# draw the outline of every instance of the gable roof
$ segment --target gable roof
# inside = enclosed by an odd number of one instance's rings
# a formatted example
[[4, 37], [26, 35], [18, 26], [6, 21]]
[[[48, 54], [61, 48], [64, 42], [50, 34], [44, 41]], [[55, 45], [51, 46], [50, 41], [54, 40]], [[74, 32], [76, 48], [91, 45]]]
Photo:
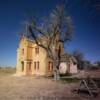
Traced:
[[66, 53], [61, 56], [61, 61], [70, 61], [71, 60], [73, 62], [77, 63], [77, 61], [74, 56], [73, 56], [70, 54]]

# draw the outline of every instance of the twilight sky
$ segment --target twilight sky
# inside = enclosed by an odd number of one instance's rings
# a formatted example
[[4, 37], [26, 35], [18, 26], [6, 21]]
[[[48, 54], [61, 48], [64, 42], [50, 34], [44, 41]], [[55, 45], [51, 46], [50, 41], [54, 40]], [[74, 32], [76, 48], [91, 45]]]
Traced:
[[[44, 16], [48, 16], [50, 12], [54, 9], [56, 5], [60, 4], [63, 0], [0, 0], [0, 64], [1, 66], [8, 65], [15, 66], [16, 64], [16, 50], [18, 46], [18, 38], [17, 33], [22, 31], [24, 21], [30, 16], [32, 15], [36, 15], [37, 18], [43, 19]], [[100, 60], [100, 0], [68, 0], [68, 3], [67, 2], [68, 7], [67, 9], [68, 13], [71, 17], [73, 22], [74, 30], [73, 35], [74, 33], [73, 39], [70, 43], [66, 44], [65, 48], [67, 52], [71, 52], [75, 50], [79, 50], [80, 51], [84, 54], [85, 58], [86, 59], [91, 61], [94, 62], [97, 60]]]

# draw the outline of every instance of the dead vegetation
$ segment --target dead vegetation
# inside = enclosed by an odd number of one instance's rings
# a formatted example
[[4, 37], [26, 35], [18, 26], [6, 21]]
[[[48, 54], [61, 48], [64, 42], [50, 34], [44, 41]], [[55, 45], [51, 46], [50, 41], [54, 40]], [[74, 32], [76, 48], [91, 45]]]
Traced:
[[0, 76], [4, 75], [2, 76], [14, 74], [16, 72], [15, 68], [11, 67], [0, 67]]
[[100, 96], [96, 97], [97, 98], [92, 98], [88, 96], [86, 96], [75, 94], [72, 92], [73, 89], [77, 87], [79, 83], [79, 79], [75, 78], [77, 79], [70, 78], [65, 80], [59, 81], [54, 81], [53, 78], [34, 77], [28, 76], [18, 77], [13, 75], [12, 73], [16, 72], [15, 71], [15, 69], [9, 69], [11, 70], [5, 69], [6, 70], [2, 69], [2, 71], [0, 68], [0, 96], [0, 100], [91, 100], [89, 99], [95, 100], [99, 100], [100, 98]]

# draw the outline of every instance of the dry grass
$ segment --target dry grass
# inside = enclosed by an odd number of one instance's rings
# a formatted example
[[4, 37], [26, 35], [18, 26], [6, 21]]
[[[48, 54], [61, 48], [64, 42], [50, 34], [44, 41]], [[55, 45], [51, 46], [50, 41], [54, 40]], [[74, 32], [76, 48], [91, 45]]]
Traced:
[[[25, 77], [21, 77], [13, 76], [10, 72], [9, 70], [9, 74], [3, 75], [5, 74], [0, 74], [0, 100], [91, 100], [89, 99], [96, 100], [100, 100], [99, 96], [98, 98], [83, 97], [76, 94], [74, 94], [72, 93], [72, 89], [76, 87], [77, 86], [78, 86], [77, 82], [73, 83], [66, 83], [60, 82], [56, 82], [51, 79], [35, 77], [28, 77], [30, 76]], [[12, 73], [15, 71], [11, 71]]]
[[[3, 77], [4, 76], [0, 77], [0, 100], [36, 100], [37, 97], [39, 99], [37, 100], [41, 100], [40, 97], [43, 98], [43, 96], [46, 100], [50, 100], [48, 99], [52, 100], [53, 98], [53, 100], [55, 100], [54, 98], [57, 97], [59, 98], [71, 96], [70, 85], [69, 86], [64, 84], [58, 83], [60, 82], [55, 82], [49, 79], [40, 78], [40, 79], [32, 77], [19, 77], [7, 76]], [[52, 99], [49, 99], [51, 98], [52, 98]], [[62, 100], [61, 98], [60, 100]], [[67, 91], [68, 90], [70, 91]]]
[[[0, 100], [68, 100], [66, 99], [71, 100], [86, 100], [90, 99], [85, 97], [84, 99], [78, 95], [72, 93], [71, 91], [75, 86], [76, 88], [77, 83], [62, 84], [61, 82], [56, 82], [52, 80], [43, 78], [26, 77], [22, 77], [6, 76], [0, 76]], [[97, 98], [92, 100], [98, 100], [96, 99], [100, 100]]]
[[14, 74], [16, 70], [15, 68], [9, 67], [0, 67], [0, 76], [4, 76]]

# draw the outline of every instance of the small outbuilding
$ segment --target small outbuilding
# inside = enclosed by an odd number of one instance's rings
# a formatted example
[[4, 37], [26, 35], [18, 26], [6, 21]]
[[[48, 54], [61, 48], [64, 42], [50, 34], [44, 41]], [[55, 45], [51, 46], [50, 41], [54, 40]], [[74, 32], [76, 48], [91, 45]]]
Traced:
[[74, 56], [73, 58], [73, 56], [68, 54], [64, 54], [61, 59], [61, 63], [59, 69], [60, 73], [63, 74], [69, 73], [70, 74], [76, 74], [78, 72], [77, 65], [77, 60], [76, 60]]

